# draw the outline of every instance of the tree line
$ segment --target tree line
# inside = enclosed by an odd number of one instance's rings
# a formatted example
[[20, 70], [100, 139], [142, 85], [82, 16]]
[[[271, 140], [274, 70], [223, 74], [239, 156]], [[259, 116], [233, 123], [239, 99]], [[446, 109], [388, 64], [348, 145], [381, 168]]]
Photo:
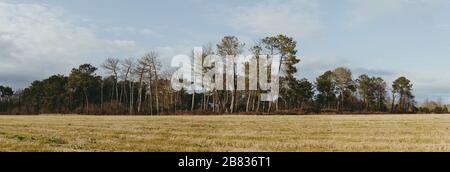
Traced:
[[[301, 62], [297, 55], [297, 42], [290, 37], [283, 35], [265, 37], [247, 50], [255, 55], [257, 63], [264, 57], [259, 54], [278, 55], [282, 58], [279, 66], [269, 66], [269, 68], [279, 67], [282, 72], [280, 79], [280, 98], [274, 102], [261, 102], [261, 96], [264, 92], [258, 83], [257, 90], [237, 90], [237, 84], [230, 90], [189, 91], [184, 89], [176, 91], [171, 88], [171, 77], [174, 69], [163, 68], [156, 51], [152, 51], [137, 59], [131, 58], [121, 60], [117, 58], [107, 58], [100, 67], [109, 73], [105, 77], [97, 74], [98, 68], [90, 64], [84, 64], [72, 69], [68, 76], [60, 75], [53, 75], [46, 79], [32, 82], [30, 86], [24, 89], [13, 91], [11, 87], [0, 86], [0, 114], [32, 114], [55, 113], [102, 114], [107, 115], [120, 114], [143, 115], [184, 114], [296, 114], [321, 113], [414, 113], [421, 112], [426, 113], [435, 112], [436, 106], [431, 109], [417, 106], [413, 92], [413, 84], [405, 77], [398, 77], [389, 88], [384, 78], [364, 74], [354, 78], [350, 69], [342, 67], [327, 71], [312, 81], [305, 79], [297, 79], [295, 76], [297, 72], [296, 65]], [[203, 47], [203, 57], [214, 53], [225, 59], [229, 55], [237, 55], [245, 51], [245, 44], [234, 36], [225, 36], [214, 46], [210, 44]], [[249, 82], [248, 71], [248, 62], [246, 62], [245, 80], [247, 87]], [[439, 113], [447, 113], [447, 107], [440, 106]], [[227, 79], [236, 80], [238, 76], [236, 72]], [[202, 67], [201, 71], [207, 71], [209, 67]]]

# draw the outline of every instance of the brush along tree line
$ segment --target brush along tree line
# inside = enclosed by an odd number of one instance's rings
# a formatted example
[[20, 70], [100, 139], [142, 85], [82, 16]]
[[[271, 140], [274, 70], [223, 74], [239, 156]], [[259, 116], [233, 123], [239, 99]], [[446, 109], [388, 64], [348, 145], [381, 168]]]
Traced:
[[[100, 67], [109, 73], [105, 76], [98, 76], [98, 68], [89, 64], [82, 64], [77, 68], [73, 68], [68, 76], [60, 75], [53, 75], [46, 79], [35, 81], [27, 88], [13, 92], [10, 87], [0, 86], [0, 114], [38, 114], [49, 113], [110, 114], [151, 115], [174, 114], [294, 114], [321, 113], [401, 113], [434, 112], [434, 109], [424, 107], [418, 108], [412, 94], [413, 86], [410, 80], [404, 77], [400, 77], [393, 82], [392, 86], [388, 87], [384, 79], [364, 74], [354, 79], [351, 71], [347, 68], [341, 67], [325, 72], [313, 81], [294, 77], [297, 72], [296, 66], [300, 61], [297, 55], [297, 42], [283, 34], [262, 39], [248, 50], [257, 56], [262, 53], [279, 55], [281, 59], [280, 67], [284, 71], [280, 79], [280, 96], [278, 100], [273, 102], [260, 101], [263, 90], [216, 90], [193, 92], [182, 89], [178, 91], [173, 90], [171, 86], [171, 76], [174, 70], [162, 68], [158, 53], [153, 51], [137, 59], [132, 58], [121, 60], [114, 58], [107, 58]], [[246, 45], [234, 36], [225, 36], [216, 46], [208, 45], [203, 48], [203, 55], [216, 54], [224, 58], [228, 55], [234, 55], [242, 53]], [[441, 105], [433, 107], [438, 109], [440, 113], [447, 113], [447, 107]], [[250, 81], [247, 76], [246, 82]]]

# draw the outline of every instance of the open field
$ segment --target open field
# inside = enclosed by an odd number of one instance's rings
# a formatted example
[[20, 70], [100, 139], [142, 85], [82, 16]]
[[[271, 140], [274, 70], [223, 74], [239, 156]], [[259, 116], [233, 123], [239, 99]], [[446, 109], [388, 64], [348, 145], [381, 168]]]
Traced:
[[450, 151], [450, 115], [399, 115], [345, 116], [341, 115], [321, 116], [75, 116], [44, 115], [46, 116], [0, 116], [0, 151]]

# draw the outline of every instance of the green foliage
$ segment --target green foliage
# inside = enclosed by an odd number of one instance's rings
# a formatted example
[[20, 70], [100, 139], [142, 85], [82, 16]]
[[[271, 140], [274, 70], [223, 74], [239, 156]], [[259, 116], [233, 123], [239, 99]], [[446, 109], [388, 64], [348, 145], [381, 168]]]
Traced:
[[2, 98], [12, 96], [14, 93], [11, 87], [1, 86], [0, 84], [0, 95]]
[[334, 84], [335, 82], [337, 92], [339, 93], [338, 97], [338, 103], [337, 107], [338, 111], [340, 111], [346, 108], [346, 100], [348, 100], [352, 101], [352, 92], [354, 92], [356, 87], [355, 88], [354, 82], [352, 78], [352, 73], [350, 69], [342, 67], [341, 67], [334, 69], [332, 77]]
[[90, 92], [94, 93], [96, 92], [95, 90], [99, 88], [101, 82], [101, 78], [100, 76], [96, 76], [95, 72], [97, 68], [89, 64], [82, 64], [84, 65], [80, 65], [78, 69], [74, 68], [69, 76], [67, 85], [66, 87], [69, 92], [74, 93], [81, 92], [84, 96], [84, 101], [86, 105], [84, 108], [87, 114], [88, 112], [89, 114], [89, 98]]
[[336, 86], [334, 82], [333, 81], [333, 73], [330, 71], [326, 71], [325, 73], [316, 78], [316, 84], [315, 82], [317, 92], [318, 92], [316, 96], [316, 100], [320, 107], [320, 108], [324, 108], [329, 109], [335, 104], [336, 100]]
[[356, 80], [358, 91], [359, 94], [362, 100], [362, 108], [360, 109], [367, 111], [378, 111], [383, 112], [386, 108], [386, 100], [385, 102], [386, 94], [386, 84], [385, 82], [382, 78], [378, 77], [369, 77], [368, 75], [364, 74], [360, 76], [359, 76], [357, 80]]
[[[272, 55], [280, 55], [281, 61], [280, 66], [270, 66], [272, 67], [276, 67], [280, 68], [281, 75], [280, 78], [280, 93], [281, 99], [283, 99], [287, 107], [291, 107], [295, 104], [303, 107], [303, 100], [299, 102], [296, 100], [298, 99], [295, 95], [299, 93], [296, 87], [300, 87], [298, 81], [295, 77], [297, 70], [295, 65], [300, 62], [296, 55], [297, 51], [296, 49], [297, 43], [292, 37], [288, 37], [284, 35], [276, 35], [278, 36], [267, 37], [262, 40], [263, 45], [267, 54]], [[305, 95], [299, 95], [300, 97]]]
[[14, 94], [14, 92], [11, 87], [4, 86], [0, 85], [0, 112], [7, 112], [9, 109], [9, 105], [11, 102], [11, 98]]
[[395, 100], [396, 97], [398, 97], [398, 101], [396, 105], [394, 101], [393, 100], [392, 105], [391, 109], [393, 112], [397, 112], [402, 113], [412, 112], [415, 106], [414, 97], [412, 94], [412, 89], [413, 85], [412, 85], [410, 80], [409, 80], [405, 77], [399, 77], [393, 82], [392, 87], [392, 91], [393, 99]]
[[242, 48], [246, 45], [245, 44], [240, 42], [238, 38], [234, 36], [225, 36], [217, 46], [218, 54], [224, 57], [228, 55], [237, 55], [241, 53], [242, 52]]

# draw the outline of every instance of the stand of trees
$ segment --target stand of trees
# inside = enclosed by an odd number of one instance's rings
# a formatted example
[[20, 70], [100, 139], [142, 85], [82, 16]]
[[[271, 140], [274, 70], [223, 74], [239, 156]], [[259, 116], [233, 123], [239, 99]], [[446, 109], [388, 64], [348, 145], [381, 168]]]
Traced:
[[[260, 102], [262, 92], [259, 83], [256, 90], [238, 90], [236, 82], [229, 91], [217, 90], [206, 90], [190, 92], [185, 90], [176, 91], [171, 88], [171, 77], [173, 72], [169, 69], [164, 69], [159, 60], [158, 52], [151, 52], [137, 59], [131, 59], [120, 60], [116, 58], [108, 58], [101, 66], [109, 75], [100, 77], [97, 73], [98, 68], [89, 64], [83, 64], [71, 70], [69, 76], [55, 75], [43, 80], [35, 81], [26, 89], [14, 91], [9, 87], [0, 86], [0, 113], [7, 114], [35, 114], [50, 113], [109, 114], [150, 115], [173, 114], [231, 114], [235, 113], [264, 114], [345, 113], [408, 113], [425, 112], [425, 109], [417, 108], [412, 91], [412, 82], [403, 76], [393, 81], [392, 87], [388, 87], [383, 78], [363, 74], [354, 79], [351, 71], [343, 67], [328, 71], [317, 77], [314, 82], [294, 77], [297, 71], [295, 66], [301, 61], [297, 56], [297, 42], [283, 34], [262, 39], [248, 50], [256, 55], [256, 64], [262, 58], [259, 54], [280, 55], [281, 61], [279, 66], [269, 66], [269, 68], [278, 67], [282, 74], [280, 78], [280, 98], [274, 102]], [[216, 54], [223, 58], [242, 53], [246, 45], [234, 36], [225, 36], [216, 46], [208, 45], [203, 48], [203, 58], [210, 54]], [[237, 75], [235, 64], [231, 70], [235, 73], [225, 78], [236, 80], [241, 76]], [[246, 69], [245, 84], [249, 85], [248, 69]], [[199, 71], [209, 70], [205, 67]], [[248, 61], [244, 66], [248, 66]]]
[[449, 113], [448, 106], [443, 104], [442, 101], [442, 99], [438, 99], [437, 101], [433, 101], [426, 99], [423, 104], [419, 107], [419, 113], [430, 113], [441, 114], [445, 114]]

